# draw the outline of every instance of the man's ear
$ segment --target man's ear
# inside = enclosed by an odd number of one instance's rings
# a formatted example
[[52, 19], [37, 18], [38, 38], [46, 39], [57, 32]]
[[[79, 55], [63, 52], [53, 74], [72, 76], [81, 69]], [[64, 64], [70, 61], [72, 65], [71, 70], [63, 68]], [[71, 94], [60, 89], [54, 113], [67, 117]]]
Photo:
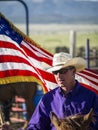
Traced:
[[74, 76], [76, 72], [76, 68], [73, 68], [73, 74]]

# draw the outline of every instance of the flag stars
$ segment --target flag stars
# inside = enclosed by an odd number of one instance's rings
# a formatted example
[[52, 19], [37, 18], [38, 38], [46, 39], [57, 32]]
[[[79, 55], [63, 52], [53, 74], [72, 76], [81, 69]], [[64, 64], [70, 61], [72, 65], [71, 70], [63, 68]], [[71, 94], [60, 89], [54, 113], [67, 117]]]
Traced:
[[9, 35], [11, 33], [7, 30], [5, 31], [6, 35]]
[[3, 29], [5, 27], [2, 23], [0, 26], [0, 29]]
[[0, 26], [0, 31], [2, 31], [5, 26], [2, 24]]

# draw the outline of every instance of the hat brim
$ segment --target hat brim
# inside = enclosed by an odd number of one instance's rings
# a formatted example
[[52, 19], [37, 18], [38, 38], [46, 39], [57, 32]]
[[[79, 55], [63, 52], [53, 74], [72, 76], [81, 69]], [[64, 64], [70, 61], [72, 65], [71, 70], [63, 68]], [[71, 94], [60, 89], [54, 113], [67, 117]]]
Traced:
[[55, 66], [48, 69], [46, 70], [49, 72], [57, 71], [63, 68], [62, 64], [61, 66]]
[[66, 63], [63, 65], [54, 66], [48, 69], [47, 71], [50, 72], [57, 71], [63, 68], [65, 68], [69, 66], [74, 66], [76, 69], [76, 71], [81, 71], [85, 69], [86, 67], [86, 62], [83, 58], [79, 57], [75, 57], [77, 58], [74, 58], [70, 60]]

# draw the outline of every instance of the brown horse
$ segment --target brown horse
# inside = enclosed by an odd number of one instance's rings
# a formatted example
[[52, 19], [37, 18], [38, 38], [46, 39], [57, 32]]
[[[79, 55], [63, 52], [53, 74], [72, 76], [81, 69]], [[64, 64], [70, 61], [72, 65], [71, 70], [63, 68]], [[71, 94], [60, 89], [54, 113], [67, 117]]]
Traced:
[[25, 99], [27, 112], [27, 120], [29, 121], [33, 112], [35, 108], [33, 101], [33, 99], [36, 93], [37, 87], [38, 84], [35, 82], [19, 82], [15, 83], [12, 83], [8, 84], [0, 85], [0, 102], [3, 103], [8, 101], [9, 100], [13, 99], [16, 95], [19, 96], [23, 97]]
[[84, 115], [79, 115], [81, 114], [69, 116], [63, 119], [59, 119], [52, 111], [51, 114], [51, 121], [55, 127], [56, 129], [57, 130], [90, 130], [90, 126], [88, 129], [88, 127], [92, 120], [94, 123], [95, 121], [93, 117], [93, 109], [91, 109], [89, 113]]

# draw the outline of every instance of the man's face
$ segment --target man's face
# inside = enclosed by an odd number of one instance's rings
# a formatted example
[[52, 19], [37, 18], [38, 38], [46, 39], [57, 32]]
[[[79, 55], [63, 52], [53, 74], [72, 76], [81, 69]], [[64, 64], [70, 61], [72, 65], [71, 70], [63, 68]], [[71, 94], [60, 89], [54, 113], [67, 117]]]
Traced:
[[69, 86], [70, 88], [71, 83], [74, 81], [75, 77], [75, 68], [73, 67], [67, 67], [58, 71], [53, 72], [55, 76], [55, 78], [57, 82], [60, 87], [68, 87]]

